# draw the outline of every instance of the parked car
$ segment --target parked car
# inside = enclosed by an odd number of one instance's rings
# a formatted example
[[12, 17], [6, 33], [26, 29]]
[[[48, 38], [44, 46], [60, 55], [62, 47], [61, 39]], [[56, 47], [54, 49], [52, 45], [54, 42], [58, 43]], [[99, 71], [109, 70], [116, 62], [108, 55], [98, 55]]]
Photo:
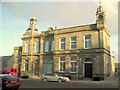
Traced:
[[6, 89], [10, 90], [9, 89], [15, 90], [19, 90], [18, 89], [20, 86], [20, 82], [19, 78], [16, 77], [8, 74], [0, 74], [0, 79], [2, 82], [2, 90], [8, 90]]
[[17, 78], [18, 74], [18, 69], [16, 68], [3, 68], [2, 70], [2, 74], [11, 74], [9, 75], [16, 76]]
[[47, 73], [42, 75], [42, 79], [46, 82], [46, 81], [50, 81], [63, 82], [70, 82], [70, 79], [67, 77], [60, 76], [55, 73]]

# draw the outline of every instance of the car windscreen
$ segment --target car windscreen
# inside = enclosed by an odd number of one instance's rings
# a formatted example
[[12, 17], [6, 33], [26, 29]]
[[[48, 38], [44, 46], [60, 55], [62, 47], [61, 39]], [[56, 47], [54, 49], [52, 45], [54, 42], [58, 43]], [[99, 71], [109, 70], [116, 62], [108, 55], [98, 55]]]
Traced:
[[11, 75], [7, 75], [5, 76], [2, 77], [8, 80], [16, 80], [17, 78]]
[[48, 73], [44, 74], [44, 76], [53, 76], [55, 74], [51, 73]]

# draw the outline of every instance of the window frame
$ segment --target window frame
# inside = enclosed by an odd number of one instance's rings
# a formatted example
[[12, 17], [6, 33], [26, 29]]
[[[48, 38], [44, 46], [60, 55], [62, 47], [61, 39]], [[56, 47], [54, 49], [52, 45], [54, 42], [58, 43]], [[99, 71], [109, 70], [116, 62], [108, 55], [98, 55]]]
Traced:
[[[65, 69], [66, 68], [66, 61], [64, 59], [64, 61], [60, 59], [63, 57], [59, 57], [59, 64], [60, 68], [59, 66], [59, 72], [64, 73], [65, 73], [65, 70], [61, 70], [61, 62], [62, 63], [64, 63], [65, 65], [65, 67], [62, 66], [63, 68], [62, 69]], [[64, 58], [65, 58], [65, 57], [64, 56]]]
[[[72, 60], [72, 56], [71, 58], [70, 65], [71, 65], [70, 68], [70, 73], [77, 73], [77, 67], [76, 68], [77, 65], [77, 58], [76, 56], [76, 60]], [[76, 69], [76, 71], [72, 71], [72, 67], [73, 68], [71, 64], [72, 64], [72, 63], [76, 63], [75, 69]]]
[[[60, 41], [59, 46], [60, 46], [59, 49], [60, 50], [65, 50], [66, 48], [66, 38], [64, 37], [63, 37], [59, 39], [59, 43]], [[61, 44], [64, 44], [65, 46], [64, 45], [65, 49], [64, 47], [63, 49]], [[61, 42], [62, 39], [65, 39], [65, 41], [63, 42]]]
[[[70, 38], [70, 49], [73, 50], [77, 48], [77, 38], [76, 36], [73, 36], [71, 37]], [[72, 48], [72, 43], [76, 43], [75, 48]], [[75, 37], [76, 39], [76, 41], [71, 41], [73, 40], [71, 39]]]
[[[49, 52], [49, 41], [46, 41], [45, 43], [45, 47], [44, 52]], [[47, 43], [48, 43], [48, 44], [47, 45]]]
[[35, 46], [35, 52], [40, 52], [40, 41], [36, 41]]
[[[92, 43], [91, 34], [88, 34], [84, 36], [84, 49], [91, 49], [92, 47]], [[88, 43], [90, 40], [90, 47], [87, 46], [86, 48], [86, 41]], [[90, 36], [90, 39], [86, 39], [86, 36]]]
[[25, 49], [26, 53], [29, 53], [30, 51], [30, 43], [28, 43], [30, 42], [26, 43], [26, 48]]
[[53, 53], [54, 49], [54, 39], [51, 43], [51, 50]]

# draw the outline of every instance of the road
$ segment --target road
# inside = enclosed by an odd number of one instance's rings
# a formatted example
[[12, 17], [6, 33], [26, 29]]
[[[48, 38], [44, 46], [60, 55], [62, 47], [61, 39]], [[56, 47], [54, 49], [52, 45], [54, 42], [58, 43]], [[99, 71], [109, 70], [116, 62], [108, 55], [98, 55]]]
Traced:
[[45, 82], [40, 80], [30, 79], [24, 79], [26, 80], [22, 79], [21, 81], [21, 85], [20, 88], [118, 88], [118, 86], [117, 82], [112, 82], [98, 81], [85, 81], [87, 80], [76, 81], [74, 80], [73, 82], [73, 80], [69, 83], [64, 83], [50, 82]]

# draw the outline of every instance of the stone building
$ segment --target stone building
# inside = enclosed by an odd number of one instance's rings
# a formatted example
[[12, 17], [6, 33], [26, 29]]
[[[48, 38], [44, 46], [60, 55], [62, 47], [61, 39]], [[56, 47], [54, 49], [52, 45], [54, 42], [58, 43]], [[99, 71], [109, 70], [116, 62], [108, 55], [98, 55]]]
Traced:
[[74, 78], [78, 77], [81, 79], [86, 78], [90, 78], [99, 77], [103, 79], [111, 74], [111, 68], [110, 43], [110, 32], [107, 30], [106, 25], [106, 15], [101, 5], [97, 8], [96, 17], [96, 23], [87, 25], [77, 26], [65, 28], [59, 28], [61, 29], [56, 28], [54, 29], [51, 27], [46, 31], [41, 32], [41, 35], [38, 31], [37, 26], [37, 21], [36, 17], [32, 17], [30, 20], [30, 25], [26, 31], [23, 35], [22, 42], [22, 46], [14, 48], [14, 58], [15, 62], [14, 65], [15, 67], [19, 67], [21, 77], [22, 76], [28, 75], [30, 77], [40, 75], [44, 73], [53, 72], [64, 75], [68, 75], [72, 78]]

